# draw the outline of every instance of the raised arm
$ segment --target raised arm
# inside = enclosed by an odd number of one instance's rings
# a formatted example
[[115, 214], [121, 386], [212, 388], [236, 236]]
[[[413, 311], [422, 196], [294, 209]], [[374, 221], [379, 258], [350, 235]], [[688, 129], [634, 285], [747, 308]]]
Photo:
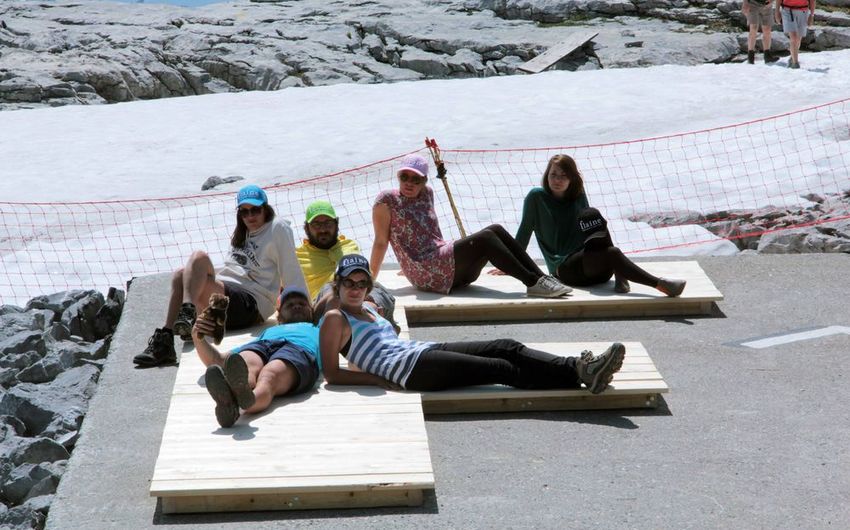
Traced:
[[381, 377], [366, 373], [349, 370], [339, 366], [339, 353], [350, 337], [351, 331], [350, 325], [344, 315], [338, 310], [330, 310], [325, 315], [320, 331], [320, 352], [322, 360], [322, 368], [324, 377], [328, 384], [339, 385], [357, 385], [376, 386], [387, 388], [389, 383]]
[[192, 339], [199, 357], [205, 366], [209, 366], [216, 364], [223, 367], [224, 362], [228, 355], [220, 352], [211, 344], [198, 335], [201, 334], [212, 336], [214, 329], [214, 323], [199, 316], [196, 321], [192, 329]]
[[377, 280], [389, 243], [391, 215], [389, 207], [385, 204], [376, 204], [373, 208], [373, 216], [374, 238], [370, 260], [371, 271], [373, 280]]

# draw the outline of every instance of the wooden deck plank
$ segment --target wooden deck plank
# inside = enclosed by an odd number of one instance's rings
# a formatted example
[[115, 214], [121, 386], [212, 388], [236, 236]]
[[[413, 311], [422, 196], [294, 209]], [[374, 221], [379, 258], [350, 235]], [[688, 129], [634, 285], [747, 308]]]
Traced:
[[[161, 498], [164, 512], [279, 510], [313, 508], [394, 506], [421, 503], [423, 490], [435, 487], [420, 397], [417, 393], [392, 392], [370, 387], [319, 387], [311, 393], [276, 400], [268, 410], [256, 415], [244, 416], [230, 429], [219, 428], [214, 415], [214, 403], [202, 385], [204, 368], [195, 351], [191, 349], [182, 354], [159, 454], [151, 481], [150, 494]], [[228, 335], [220, 347], [225, 350], [251, 340], [259, 329]]]
[[696, 261], [673, 261], [668, 262], [639, 262], [640, 266], [656, 276], [684, 279], [689, 283], [682, 295], [675, 298], [667, 297], [652, 287], [631, 283], [632, 293], [621, 294], [613, 292], [613, 282], [588, 288], [575, 288], [569, 296], [556, 299], [530, 298], [525, 295], [525, 286], [511, 276], [492, 276], [485, 270], [473, 285], [454, 291], [449, 295], [421, 292], [412, 287], [404, 277], [388, 268], [379, 279], [396, 296], [397, 314], [403, 308], [407, 324], [451, 322], [538, 320], [573, 318], [660, 316], [710, 314], [714, 303], [724, 298]]
[[599, 32], [591, 31], [581, 31], [572, 34], [566, 39], [549, 48], [544, 52], [528, 61], [517, 67], [519, 70], [531, 73], [538, 73], [548, 68], [577, 49], [596, 36]]

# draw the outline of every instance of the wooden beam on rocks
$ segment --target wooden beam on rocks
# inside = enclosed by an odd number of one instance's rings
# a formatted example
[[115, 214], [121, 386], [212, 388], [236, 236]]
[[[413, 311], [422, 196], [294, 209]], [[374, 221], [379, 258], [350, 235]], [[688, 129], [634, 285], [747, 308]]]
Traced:
[[587, 42], [594, 38], [599, 33], [592, 31], [575, 32], [564, 40], [551, 47], [541, 54], [523, 64], [518, 67], [519, 70], [529, 73], [538, 73], [548, 68], [577, 49], [581, 47]]

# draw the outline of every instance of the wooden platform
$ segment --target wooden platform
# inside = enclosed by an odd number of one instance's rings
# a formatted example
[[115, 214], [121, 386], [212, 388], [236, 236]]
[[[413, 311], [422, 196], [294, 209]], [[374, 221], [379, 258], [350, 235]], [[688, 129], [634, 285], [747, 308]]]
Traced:
[[[150, 495], [161, 498], [163, 513], [240, 511], [412, 505], [421, 504], [423, 491], [433, 489], [434, 481], [420, 397], [417, 393], [389, 392], [373, 387], [321, 387], [311, 394], [278, 399], [262, 414], [242, 417], [233, 428], [220, 429], [214, 417], [214, 403], [202, 384], [204, 368], [193, 349], [182, 354], [159, 454], [151, 483]], [[249, 334], [227, 337], [223, 344], [229, 348], [251, 340]]]
[[538, 73], [548, 68], [560, 60], [564, 58], [596, 36], [599, 32], [591, 31], [581, 31], [572, 34], [566, 39], [556, 44], [537, 56], [519, 66], [518, 69], [528, 73]]
[[[372, 387], [321, 386], [311, 393], [289, 398], [278, 398], [265, 413], [242, 417], [232, 429], [219, 428], [214, 416], [214, 403], [203, 386], [204, 367], [193, 350], [183, 351], [149, 494], [161, 499], [163, 513], [312, 509], [417, 505], [423, 503], [423, 491], [435, 488], [423, 413], [496, 412], [546, 410], [613, 409], [657, 406], [661, 395], [669, 390], [641, 343], [625, 342], [627, 352], [623, 367], [606, 392], [595, 396], [583, 390], [524, 391], [497, 385], [431, 393], [391, 392]], [[539, 343], [530, 346], [557, 354], [578, 356], [583, 348], [601, 353], [610, 343]], [[222, 350], [250, 341], [252, 333], [226, 336]], [[404, 335], [408, 334], [403, 308], [396, 313]]]
[[421, 292], [412, 287], [405, 278], [392, 269], [383, 270], [378, 280], [396, 296], [397, 308], [403, 307], [407, 324], [426, 323], [562, 319], [578, 318], [690, 315], [711, 314], [715, 302], [724, 298], [696, 261], [671, 261], [667, 262], [639, 262], [640, 266], [656, 276], [684, 279], [688, 282], [684, 294], [675, 298], [668, 297], [653, 288], [631, 283], [632, 293], [618, 294], [613, 291], [613, 282], [589, 288], [576, 288], [567, 297], [555, 299], [526, 297], [524, 284], [509, 276], [491, 276], [485, 270], [473, 285], [454, 291], [449, 295]]

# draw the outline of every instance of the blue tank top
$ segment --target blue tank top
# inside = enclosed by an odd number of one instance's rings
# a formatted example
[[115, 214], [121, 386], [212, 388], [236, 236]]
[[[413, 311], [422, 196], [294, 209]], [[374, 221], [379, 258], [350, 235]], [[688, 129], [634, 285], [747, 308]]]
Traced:
[[352, 337], [347, 359], [358, 366], [362, 370], [368, 373], [379, 376], [403, 387], [412, 369], [422, 352], [434, 347], [437, 343], [406, 340], [401, 339], [396, 335], [390, 322], [382, 317], [372, 308], [364, 305], [365, 310], [376, 317], [376, 322], [368, 322], [360, 320], [340, 309], [347, 318], [351, 328]]

